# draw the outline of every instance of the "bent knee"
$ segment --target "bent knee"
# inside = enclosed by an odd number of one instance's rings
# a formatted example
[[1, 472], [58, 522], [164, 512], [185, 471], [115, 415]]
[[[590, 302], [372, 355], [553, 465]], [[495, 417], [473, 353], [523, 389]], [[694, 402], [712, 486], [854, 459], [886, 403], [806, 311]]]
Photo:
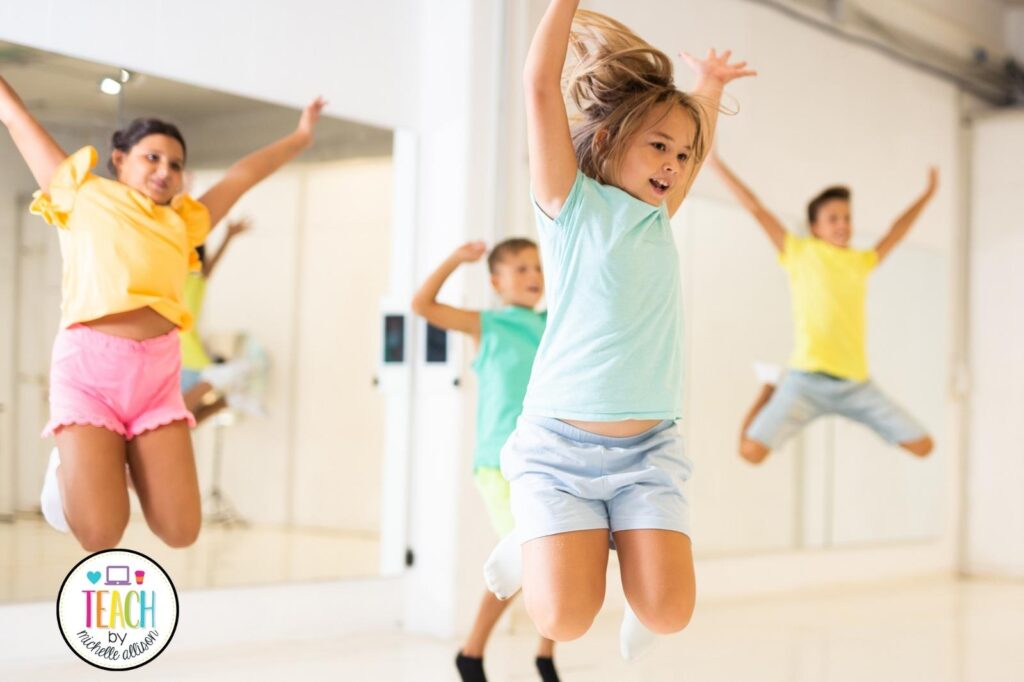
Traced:
[[676, 633], [686, 628], [690, 623], [694, 608], [693, 599], [679, 598], [634, 607], [634, 612], [642, 624], [649, 630], [656, 634], [662, 635]]
[[562, 607], [532, 608], [527, 604], [527, 610], [539, 634], [546, 639], [558, 642], [565, 642], [578, 639], [590, 629], [596, 616], [599, 606], [595, 609], [585, 606], [578, 606], [574, 608]]
[[127, 524], [127, 520], [123, 522], [117, 521], [110, 522], [80, 521], [74, 524], [69, 523], [75, 537], [83, 549], [88, 552], [96, 552], [114, 548], [120, 542]]
[[747, 438], [743, 438], [740, 444], [739, 453], [742, 458], [753, 464], [759, 464], [766, 458], [770, 451], [766, 446], [757, 441]]
[[181, 521], [173, 523], [163, 524], [159, 524], [152, 528], [154, 532], [164, 543], [173, 548], [182, 548], [190, 546], [197, 540], [200, 530], [200, 523], [198, 519], [194, 521]]
[[924, 438], [914, 441], [903, 443], [900, 445], [906, 450], [919, 457], [924, 457], [929, 455], [934, 449], [934, 441], [929, 437], [924, 437]]

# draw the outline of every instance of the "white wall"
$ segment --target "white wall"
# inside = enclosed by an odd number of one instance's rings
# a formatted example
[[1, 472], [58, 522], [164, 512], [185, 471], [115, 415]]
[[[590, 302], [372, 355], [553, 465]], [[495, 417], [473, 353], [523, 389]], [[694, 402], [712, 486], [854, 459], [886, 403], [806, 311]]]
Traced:
[[417, 113], [418, 83], [409, 64], [416, 64], [420, 37], [417, 27], [423, 4], [414, 0], [379, 0], [371, 3], [358, 0], [295, 0], [288, 2], [233, 0], [184, 0], [141, 7], [131, 0], [102, 0], [84, 4], [66, 0], [46, 0], [39, 2], [7, 2], [0, 4], [0, 39], [237, 94], [293, 106], [302, 106], [319, 93], [329, 100], [328, 114], [386, 126], [414, 126]]
[[1024, 252], [1024, 169], [1019, 160], [1024, 157], [1024, 112], [1015, 111], [975, 121], [972, 169], [971, 264], [970, 293], [970, 338], [971, 400], [968, 461], [967, 512], [968, 532], [967, 571], [978, 574], [1024, 577], [1024, 459], [1021, 455], [1024, 432], [1024, 352], [1024, 317], [1021, 304], [1024, 281], [1021, 257]]

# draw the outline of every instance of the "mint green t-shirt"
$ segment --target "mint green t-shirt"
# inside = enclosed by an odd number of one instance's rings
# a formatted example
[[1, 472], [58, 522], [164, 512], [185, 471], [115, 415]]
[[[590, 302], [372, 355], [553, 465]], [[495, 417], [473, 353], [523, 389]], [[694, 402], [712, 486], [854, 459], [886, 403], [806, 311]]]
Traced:
[[500, 309], [480, 312], [481, 334], [478, 352], [472, 366], [478, 375], [478, 392], [474, 470], [484, 467], [500, 468], [500, 451], [515, 428], [517, 419], [521, 413], [534, 359], [544, 331], [547, 313], [539, 313], [523, 307], [511, 306]]
[[683, 338], [679, 261], [666, 206], [652, 206], [615, 187], [599, 183], [579, 172], [557, 220], [551, 220], [534, 202], [548, 303], [548, 324], [537, 354], [522, 413], [529, 415], [593, 421], [618, 421], [628, 419], [678, 419], [681, 415], [682, 348]]

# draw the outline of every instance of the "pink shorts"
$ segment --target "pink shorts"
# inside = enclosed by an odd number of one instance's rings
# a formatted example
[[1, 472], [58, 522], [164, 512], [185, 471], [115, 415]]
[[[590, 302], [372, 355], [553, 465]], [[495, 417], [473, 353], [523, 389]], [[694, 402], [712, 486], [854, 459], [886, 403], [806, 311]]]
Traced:
[[186, 420], [191, 427], [195, 425], [194, 417], [185, 407], [179, 384], [181, 356], [178, 330], [160, 336], [140, 341], [105, 334], [79, 324], [59, 331], [54, 343], [50, 374], [50, 419], [43, 432], [43, 437], [49, 436], [61, 427], [74, 424], [102, 427], [119, 434], [129, 440], [141, 433], [180, 420]]

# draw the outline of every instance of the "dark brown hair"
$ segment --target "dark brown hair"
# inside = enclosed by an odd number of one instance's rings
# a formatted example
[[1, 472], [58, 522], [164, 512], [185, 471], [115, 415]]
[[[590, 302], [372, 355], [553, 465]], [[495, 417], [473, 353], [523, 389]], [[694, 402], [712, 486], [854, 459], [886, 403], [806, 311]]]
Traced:
[[[181, 144], [183, 153], [186, 154], [187, 150], [185, 140], [178, 128], [173, 124], [155, 118], [141, 118], [133, 120], [127, 127], [115, 132], [112, 137], [111, 144], [112, 150], [117, 150], [127, 153], [145, 137], [156, 134], [168, 136], [175, 139]], [[112, 158], [108, 162], [108, 167], [111, 172], [116, 175], [117, 171]]]
[[829, 201], [838, 199], [846, 201], [850, 201], [851, 192], [846, 186], [833, 186], [825, 189], [812, 199], [809, 203], [807, 209], [809, 224], [813, 226], [817, 220], [818, 214], [822, 206]]

